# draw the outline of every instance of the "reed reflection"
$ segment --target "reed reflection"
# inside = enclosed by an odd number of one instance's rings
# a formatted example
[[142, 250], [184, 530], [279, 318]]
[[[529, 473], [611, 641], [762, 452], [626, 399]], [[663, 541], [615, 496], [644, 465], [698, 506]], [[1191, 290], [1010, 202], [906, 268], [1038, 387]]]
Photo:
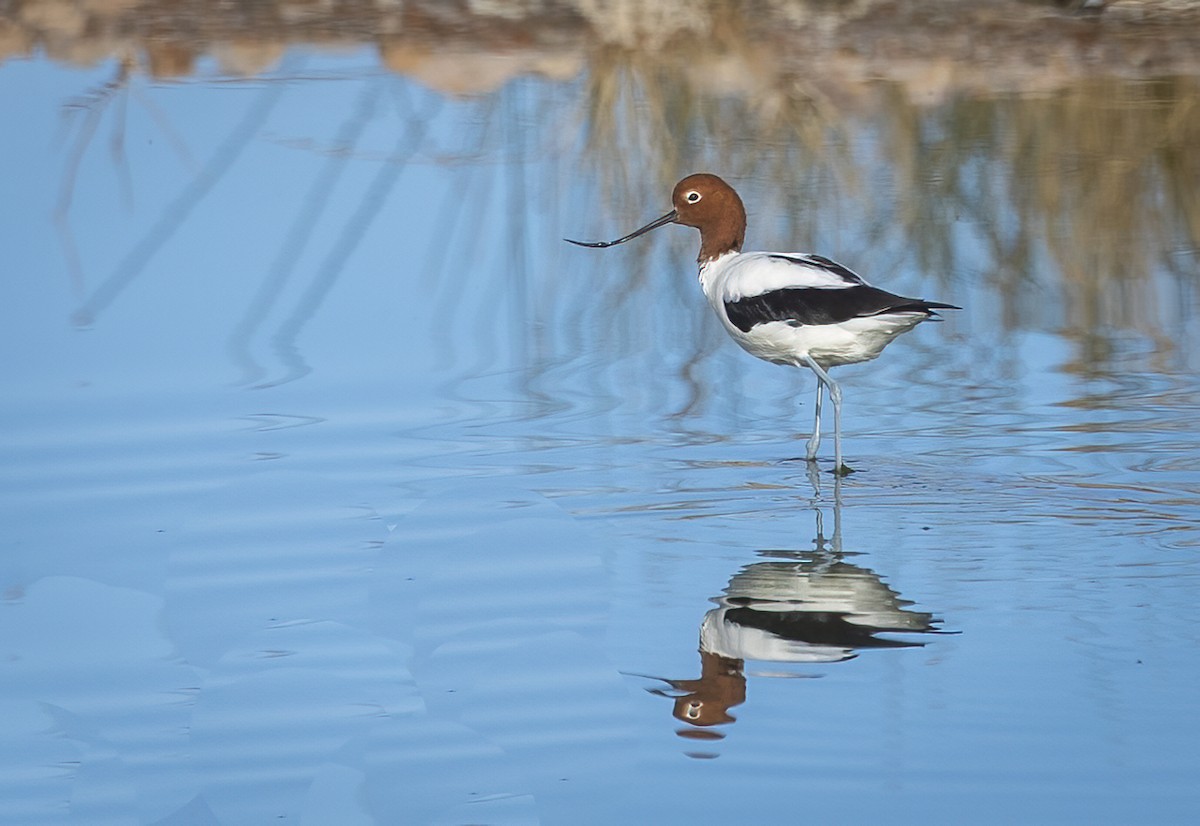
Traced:
[[[1165, 352], [1192, 353], [1187, 312], [1200, 242], [1200, 116], [1200, 28], [1179, 3], [1139, 3], [1139, 25], [1123, 25], [1124, 3], [1104, 10], [1105, 27], [1029, 3], [1003, 3], [1003, 13], [962, 2], [954, 24], [932, 26], [919, 8], [874, 2], [848, 9], [798, 0], [743, 14], [725, 2], [688, 4], [688, 14], [673, 15], [632, 4], [555, 3], [501, 12], [473, 4], [451, 10], [433, 4], [235, 3], [202, 12], [164, 3], [70, 4], [33, 0], [0, 12], [0, 59], [39, 52], [69, 65], [112, 64], [113, 77], [66, 105], [78, 115], [65, 158], [56, 215], [80, 325], [91, 325], [146, 270], [251, 145], [273, 126], [275, 104], [337, 74], [305, 70], [297, 45], [361, 46], [368, 58], [349, 71], [359, 97], [346, 113], [321, 111], [338, 131], [291, 171], [312, 188], [301, 204], [263, 207], [296, 210], [287, 230], [262, 240], [279, 251], [229, 338], [230, 357], [247, 385], [287, 381], [308, 371], [298, 335], [319, 312], [347, 254], [375, 231], [379, 204], [392, 193], [399, 168], [448, 159], [467, 171], [452, 187], [486, 189], [500, 168], [534, 169], [511, 210], [489, 210], [487, 222], [506, 221], [504, 237], [523, 237], [538, 210], [552, 214], [585, 196], [611, 211], [594, 213], [597, 229], [645, 212], [649, 193], [661, 192], [685, 170], [713, 169], [751, 192], [762, 217], [752, 243], [762, 248], [820, 248], [860, 271], [919, 271], [932, 292], [974, 277], [995, 293], [995, 320], [1005, 328], [1052, 328], [1077, 341], [1077, 373], [1103, 368], [1118, 332], [1134, 330]], [[136, 216], [143, 226], [111, 271], [97, 277], [92, 249], [76, 249], [72, 226], [97, 220], [73, 207], [79, 168], [108, 111], [119, 200], [143, 175], [142, 139], [164, 136], [181, 160], [176, 198], [155, 215]], [[261, 75], [262, 90], [225, 138], [201, 147], [185, 123], [172, 124], [155, 102], [187, 84], [154, 85], [146, 78], [232, 82]], [[320, 198], [341, 176], [346, 157], [385, 112], [374, 64], [406, 78], [388, 85], [423, 105], [403, 105], [404, 131], [354, 209], [335, 215]], [[631, 266], [604, 306], [555, 273], [566, 266], [556, 252], [528, 266], [549, 283], [529, 286], [566, 319], [626, 312], [628, 329], [653, 329], [653, 320], [627, 314], [651, 285], [644, 266]], [[484, 141], [433, 141], [444, 116], [415, 90], [420, 83], [445, 100], [468, 99]], [[397, 250], [397, 259], [441, 273], [457, 217], [422, 248]], [[264, 319], [302, 268], [318, 272], [290, 318], [271, 331]], [[124, 134], [128, 101], [150, 111], [154, 132]], [[322, 260], [307, 244], [327, 222], [340, 237]], [[438, 301], [450, 305], [484, 290], [449, 279]], [[272, 355], [256, 359], [250, 338], [268, 336]], [[450, 193], [448, 215], [473, 203]], [[461, 312], [486, 317], [483, 305]]]
[[[699, 635], [700, 677], [692, 679], [661, 679], [667, 686], [648, 689], [651, 693], [673, 699], [672, 715], [688, 727], [677, 730], [680, 737], [697, 740], [718, 740], [726, 736], [718, 727], [737, 722], [732, 710], [746, 701], [749, 678], [817, 676], [799, 667], [844, 662], [867, 650], [923, 647], [927, 643], [910, 637], [880, 636], [940, 633], [941, 619], [930, 612], [912, 610], [913, 601], [903, 598], [872, 569], [847, 560], [857, 554], [841, 549], [841, 479], [835, 479], [831, 509], [834, 523], [832, 537], [825, 537], [823, 506], [815, 505], [816, 531], [813, 550], [762, 550], [757, 553], [764, 560], [746, 565], [733, 575], [722, 594], [711, 599], [717, 605], [701, 619]], [[816, 473], [809, 473], [816, 486]]]

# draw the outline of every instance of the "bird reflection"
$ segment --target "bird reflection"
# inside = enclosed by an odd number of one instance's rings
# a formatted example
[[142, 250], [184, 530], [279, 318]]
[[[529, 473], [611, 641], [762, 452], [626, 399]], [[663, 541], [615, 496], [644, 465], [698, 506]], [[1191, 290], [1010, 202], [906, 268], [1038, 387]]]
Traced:
[[[931, 613], [911, 610], [912, 601], [903, 598], [874, 571], [847, 561], [841, 547], [841, 479], [834, 480], [834, 534], [825, 538], [822, 508], [816, 507], [816, 537], [811, 551], [759, 550], [764, 560], [747, 565], [732, 576], [722, 595], [712, 598], [717, 607], [707, 612], [700, 623], [700, 676], [696, 679], [661, 679], [667, 686], [650, 689], [651, 693], [673, 699], [673, 717], [689, 726], [676, 732], [684, 738], [704, 740], [722, 739], [724, 734], [712, 728], [737, 721], [731, 710], [745, 701], [747, 689], [746, 662], [789, 664], [834, 663], [849, 660], [865, 649], [922, 647], [925, 642], [877, 635], [938, 633], [941, 620]], [[804, 676], [797, 671], [753, 671], [753, 676]]]

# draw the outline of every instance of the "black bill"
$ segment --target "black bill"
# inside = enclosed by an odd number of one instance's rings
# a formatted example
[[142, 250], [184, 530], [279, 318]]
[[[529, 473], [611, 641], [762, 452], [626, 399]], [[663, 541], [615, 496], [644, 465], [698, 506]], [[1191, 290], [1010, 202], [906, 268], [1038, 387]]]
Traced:
[[579, 246], [593, 248], [605, 248], [620, 244], [630, 240], [667, 224], [677, 222], [677, 212], [673, 210], [663, 216], [623, 237], [612, 241], [585, 242], [568, 239], [563, 239], [568, 242]]

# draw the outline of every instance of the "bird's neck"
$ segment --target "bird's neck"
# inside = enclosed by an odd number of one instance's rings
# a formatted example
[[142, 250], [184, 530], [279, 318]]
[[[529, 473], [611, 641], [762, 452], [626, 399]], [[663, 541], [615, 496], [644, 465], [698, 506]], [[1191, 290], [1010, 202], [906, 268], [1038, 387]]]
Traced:
[[700, 260], [698, 279], [705, 295], [715, 308], [720, 303], [719, 296], [718, 282], [724, 273], [732, 257], [738, 253], [735, 251], [731, 251], [708, 260]]
[[744, 212], [740, 209], [726, 220], [706, 225], [701, 229], [701, 245], [697, 261], [701, 266], [729, 254], [740, 252], [744, 243], [746, 224]]

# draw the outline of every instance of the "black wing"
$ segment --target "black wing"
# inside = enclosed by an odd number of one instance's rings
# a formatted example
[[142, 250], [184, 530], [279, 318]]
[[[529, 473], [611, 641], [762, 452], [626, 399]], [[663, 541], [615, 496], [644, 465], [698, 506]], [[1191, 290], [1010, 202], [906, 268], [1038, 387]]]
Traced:
[[776, 321], [780, 321], [796, 326], [835, 324], [855, 318], [873, 316], [891, 312], [910, 312], [936, 316], [935, 309], [961, 309], [952, 305], [902, 297], [865, 284], [840, 289], [820, 288], [785, 288], [725, 303], [726, 312], [731, 323], [743, 332], [748, 332], [756, 325]]

